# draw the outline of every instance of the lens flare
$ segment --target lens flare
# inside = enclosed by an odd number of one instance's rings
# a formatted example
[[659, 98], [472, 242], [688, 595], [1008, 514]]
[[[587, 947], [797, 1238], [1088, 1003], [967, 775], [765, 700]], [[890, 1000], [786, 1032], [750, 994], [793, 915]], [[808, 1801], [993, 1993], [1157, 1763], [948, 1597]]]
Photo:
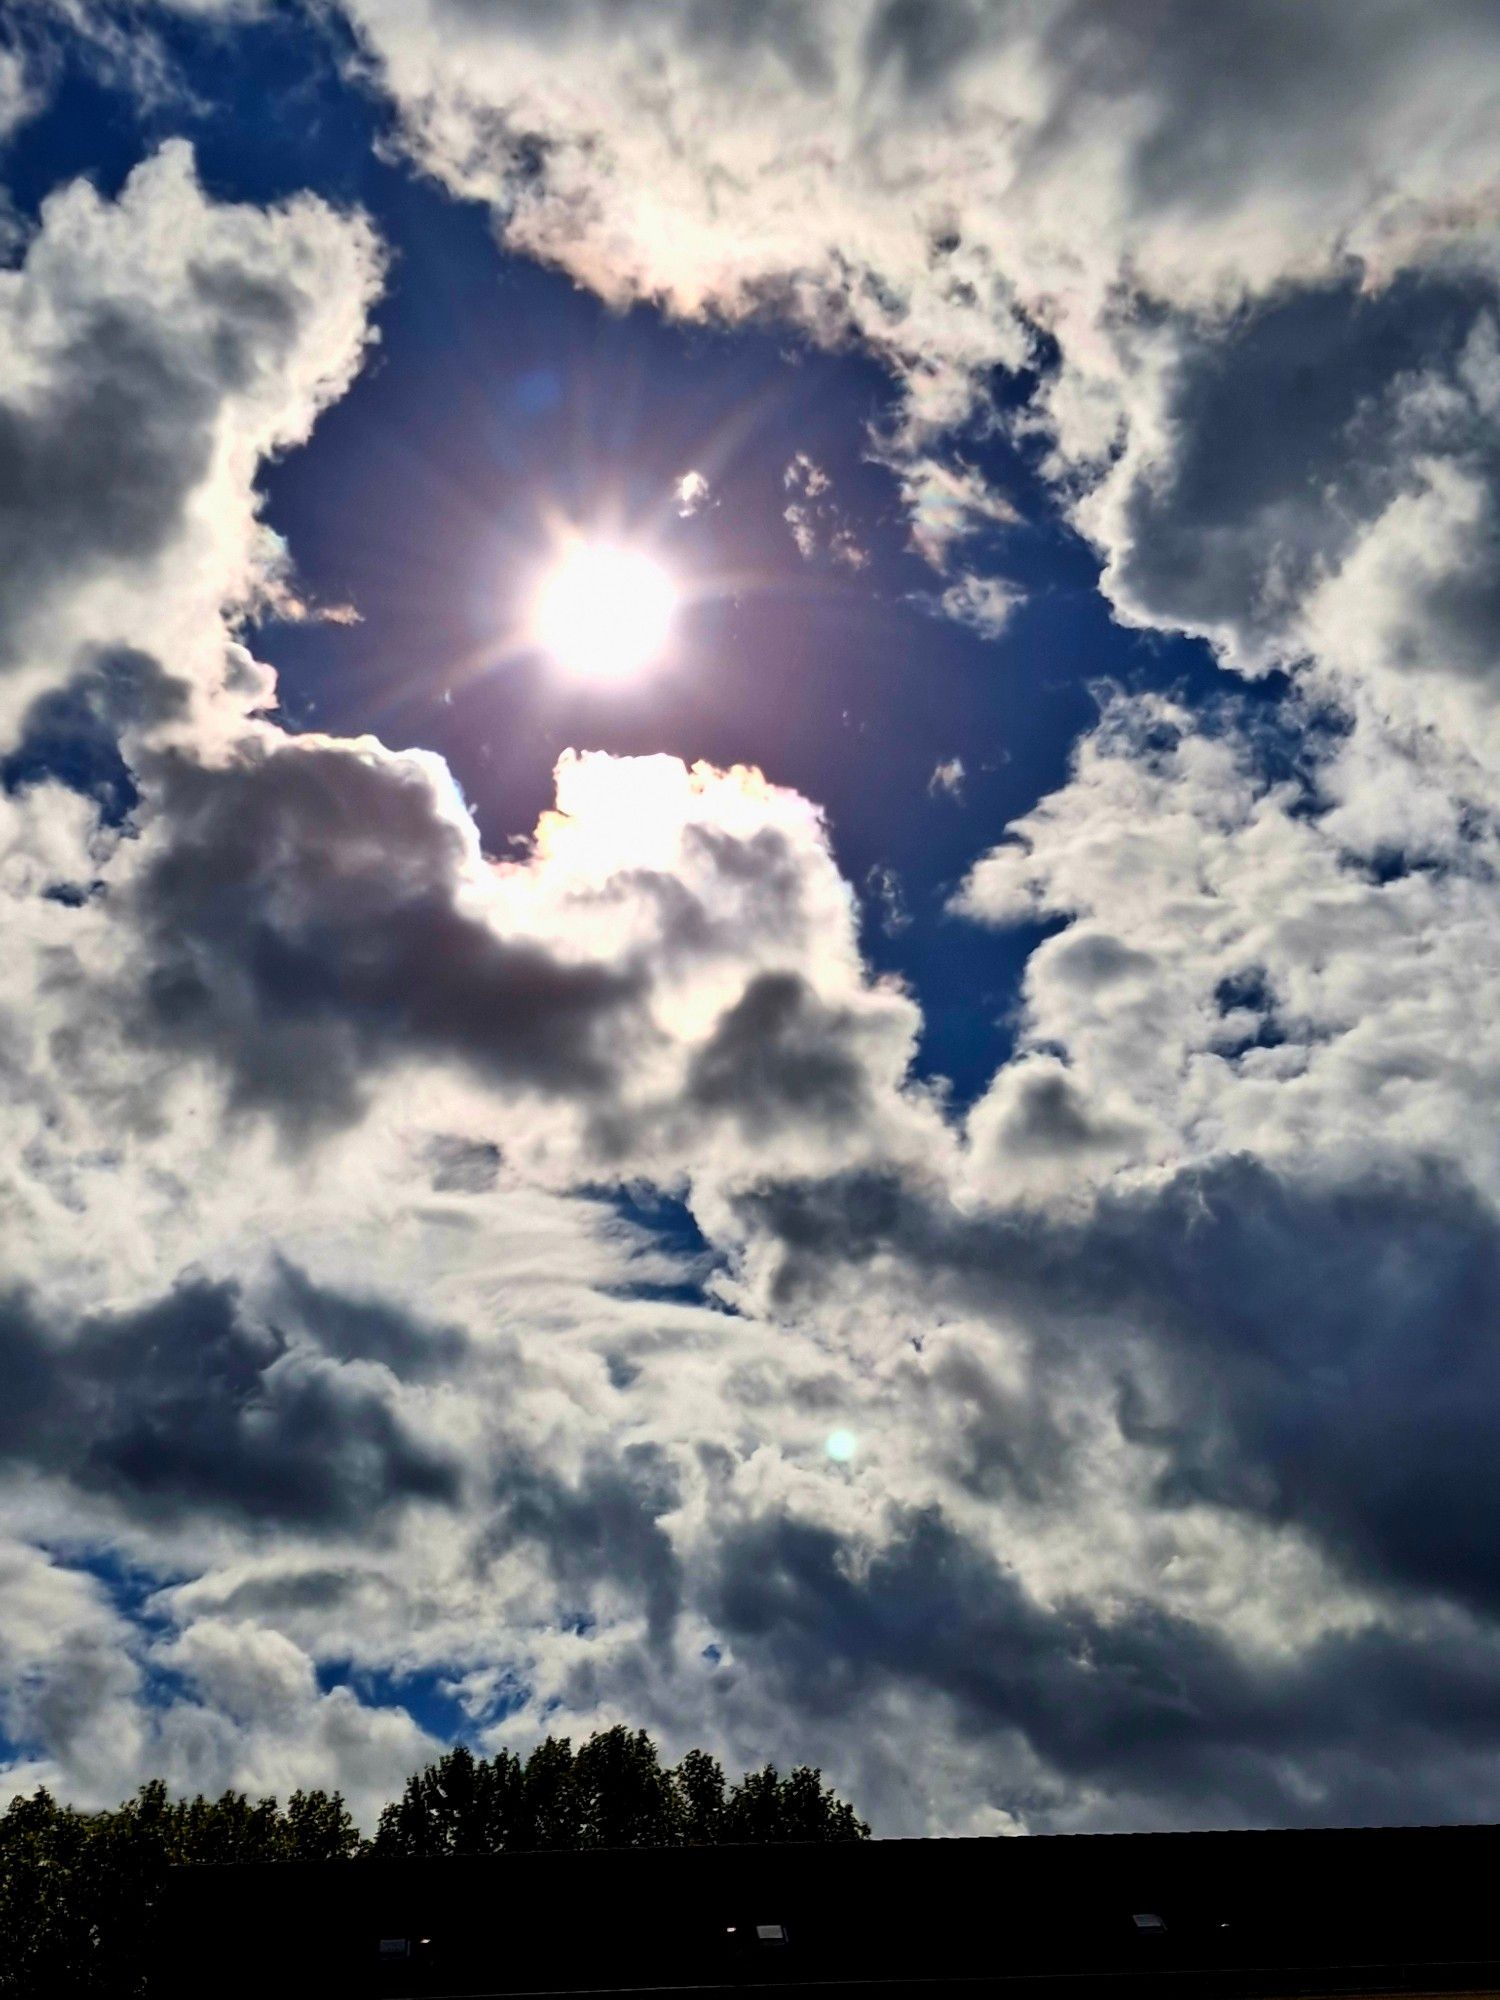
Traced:
[[535, 604], [534, 635], [537, 644], [567, 673], [595, 682], [620, 682], [635, 677], [662, 655], [670, 635], [679, 593], [664, 568], [642, 551], [618, 544], [581, 540], [568, 549], [544, 578]]

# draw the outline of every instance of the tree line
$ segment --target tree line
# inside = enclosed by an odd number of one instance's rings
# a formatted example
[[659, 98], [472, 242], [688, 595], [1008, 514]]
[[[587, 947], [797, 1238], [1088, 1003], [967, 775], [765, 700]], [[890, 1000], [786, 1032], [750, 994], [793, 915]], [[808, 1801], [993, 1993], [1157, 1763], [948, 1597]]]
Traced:
[[505, 1750], [488, 1760], [458, 1745], [409, 1779], [401, 1796], [381, 1809], [374, 1838], [362, 1837], [339, 1792], [295, 1791], [285, 1805], [235, 1792], [176, 1801], [154, 1780], [117, 1808], [87, 1812], [57, 1802], [45, 1788], [14, 1797], [0, 1821], [0, 1995], [113, 2000], [149, 1993], [152, 1915], [168, 1868], [185, 1863], [332, 1861], [495, 1853], [527, 1849], [858, 1840], [870, 1829], [810, 1766], [783, 1776], [770, 1764], [729, 1784], [717, 1760], [695, 1749], [674, 1766], [664, 1765], [649, 1734], [620, 1726], [596, 1733], [575, 1750], [568, 1738], [546, 1738], [524, 1760]]

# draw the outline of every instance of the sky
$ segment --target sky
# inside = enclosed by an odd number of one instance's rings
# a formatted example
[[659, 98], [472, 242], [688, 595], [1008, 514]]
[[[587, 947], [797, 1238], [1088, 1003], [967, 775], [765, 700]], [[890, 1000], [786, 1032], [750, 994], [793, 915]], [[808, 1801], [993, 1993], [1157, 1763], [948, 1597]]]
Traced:
[[[887, 1836], [1500, 1817], [1500, 395], [1500, 16], [1473, 0], [579, 0], [14, 0], [0, 46], [0, 1777], [95, 1806], [159, 1774], [177, 1791], [339, 1786], [363, 1822], [445, 1743], [516, 1749], [623, 1721], [741, 1768], [813, 1762]], [[648, 633], [628, 578], [671, 603]]]

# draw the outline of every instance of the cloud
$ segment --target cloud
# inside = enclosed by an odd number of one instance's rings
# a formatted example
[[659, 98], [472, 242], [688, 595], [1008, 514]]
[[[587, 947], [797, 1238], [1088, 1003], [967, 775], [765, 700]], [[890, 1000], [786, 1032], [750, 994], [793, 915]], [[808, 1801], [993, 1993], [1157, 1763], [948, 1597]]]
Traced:
[[[788, 1518], [763, 1520], [724, 1547], [716, 1610], [737, 1644], [775, 1676], [784, 1700], [816, 1716], [859, 1710], [879, 1718], [893, 1688], [928, 1687], [949, 1706], [963, 1735], [990, 1743], [1005, 1793], [1028, 1792], [1035, 1823], [1047, 1827], [1357, 1823], [1414, 1809], [1439, 1818], [1488, 1810], [1468, 1787], [1463, 1743], [1492, 1726], [1499, 1664], [1492, 1645], [1458, 1628], [1449, 1646], [1430, 1647], [1394, 1632], [1333, 1636], [1292, 1659], [1249, 1661], [1191, 1626], [1140, 1609], [1107, 1619], [1085, 1603], [1038, 1604], [1006, 1570], [933, 1513], [905, 1518], [884, 1547], [856, 1553], [823, 1528]], [[1426, 1717], [1447, 1716], [1452, 1733], [1436, 1759]], [[1363, 1752], [1371, 1730], [1385, 1747], [1377, 1766]]]
[[0, 383], [0, 558], [8, 578], [0, 641], [5, 712], [12, 720], [45, 691], [65, 684], [91, 650], [136, 646], [168, 659], [167, 674], [193, 688], [197, 701], [268, 699], [265, 676], [250, 676], [228, 640], [220, 610], [253, 592], [264, 548], [251, 481], [259, 457], [305, 437], [318, 410], [347, 384], [364, 351], [367, 309], [380, 278], [380, 259], [369, 225], [305, 196], [272, 211], [210, 203], [197, 183], [190, 149], [174, 140], [134, 171], [112, 204], [79, 181], [50, 195], [21, 265], [0, 286], [0, 334], [8, 359]]
[[910, 513], [912, 546], [933, 568], [943, 573], [950, 569], [957, 550], [984, 529], [1014, 525], [1020, 518], [1009, 502], [988, 487], [979, 471], [962, 461], [944, 462], [931, 455], [906, 461], [897, 456], [896, 465], [904, 499]]
[[831, 498], [832, 482], [828, 474], [804, 452], [797, 452], [784, 470], [783, 485], [795, 496], [786, 506], [783, 514], [802, 559], [812, 561], [823, 555], [856, 572], [869, 564], [868, 552], [859, 544], [842, 511]]
[[[314, 1532], [372, 1521], [386, 1505], [419, 1498], [452, 1506], [460, 1496], [456, 1467], [441, 1449], [421, 1442], [401, 1419], [381, 1370], [334, 1358], [246, 1315], [233, 1287], [185, 1280], [161, 1301], [128, 1314], [99, 1315], [64, 1333], [46, 1328], [25, 1295], [11, 1295], [0, 1322], [11, 1394], [0, 1449], [4, 1458], [68, 1476], [86, 1490], [107, 1494], [146, 1514], [186, 1507]], [[333, 1325], [347, 1329], [354, 1308], [345, 1307]]]
[[[960, 1209], [938, 1192], [894, 1178], [852, 1176], [746, 1194], [747, 1237], [775, 1250], [761, 1281], [785, 1306], [837, 1283], [840, 1267], [889, 1286], [894, 1271], [929, 1291], [929, 1312], [981, 1311], [997, 1299], [1036, 1339], [1026, 1378], [1045, 1386], [1043, 1409], [995, 1402], [1018, 1447], [1067, 1402], [1067, 1382], [1097, 1368], [1120, 1439], [1140, 1456], [1158, 1532], [1201, 1505], [1243, 1513], [1279, 1529], [1293, 1524], [1388, 1602], [1445, 1600], [1468, 1615], [1492, 1616], [1497, 1582], [1484, 1526], [1497, 1500], [1480, 1437], [1495, 1420], [1500, 1391], [1488, 1358], [1489, 1269], [1500, 1240], [1494, 1208], [1459, 1176], [1427, 1167], [1332, 1182], [1293, 1178], [1246, 1159], [1182, 1170], [1164, 1182], [1118, 1183], [1096, 1202], [1061, 1213]], [[1042, 1131], [1021, 1135], [1053, 1153], [1095, 1146], [1097, 1136], [1055, 1087]], [[1088, 1449], [1086, 1433], [1054, 1433], [1048, 1478], [1059, 1499], [1073, 1477], [1068, 1458]]]
[[995, 639], [1003, 633], [1022, 598], [1022, 593], [1002, 580], [966, 574], [938, 593], [918, 593], [910, 600], [922, 608], [966, 626], [984, 638]]
[[20, 47], [0, 45], [0, 142], [9, 140], [39, 109], [42, 94], [34, 68]]
[[386, 1050], [456, 1056], [501, 1081], [587, 1098], [608, 1088], [620, 1051], [610, 1047], [642, 985], [639, 969], [568, 963], [529, 939], [508, 939], [484, 912], [485, 873], [472, 827], [439, 760], [416, 753], [393, 756], [381, 747], [266, 735], [250, 741], [234, 763], [214, 768], [169, 755], [154, 772], [159, 831], [131, 884], [132, 918], [146, 955], [136, 1033], [164, 1045], [201, 1048], [232, 1074], [236, 1101], [269, 1105], [289, 1123], [358, 1114], [364, 1085]]
[[710, 497], [710, 483], [705, 475], [699, 471], [689, 469], [676, 483], [675, 493], [678, 515], [683, 518], [690, 518], [711, 504]]
[[871, 866], [866, 878], [866, 891], [879, 909], [881, 928], [888, 937], [894, 937], [910, 926], [911, 916], [906, 904], [901, 880], [895, 869], [888, 864], [878, 863]]
[[[910, 459], [914, 487], [967, 475], [930, 470], [926, 441], [982, 406], [990, 373], [1035, 359], [1038, 331], [1061, 349], [1062, 373], [1046, 409], [1070, 460], [1109, 448], [1135, 402], [1137, 299], [1210, 328], [1236, 303], [1335, 275], [1350, 256], [1383, 276], [1436, 250], [1466, 253], [1490, 226], [1495, 163], [1485, 56], [1495, 29], [1468, 0], [1452, 0], [1418, 21], [1398, 5], [1355, 23], [1334, 2], [1296, 9], [1261, 0], [1211, 35], [1185, 3], [1146, 15], [1090, 0], [1053, 0], [1027, 12], [882, 0], [796, 10], [766, 4], [720, 20], [635, 7], [613, 14], [582, 3], [549, 10], [545, 32], [518, 6], [478, 10], [458, 0], [349, 0], [348, 12], [400, 109], [411, 149], [458, 192], [490, 201], [512, 246], [561, 265], [609, 299], [651, 297], [684, 314], [745, 314], [773, 304], [829, 339], [852, 333], [891, 362], [908, 400], [898, 453]], [[999, 504], [966, 481], [982, 512]]]
[[963, 759], [956, 755], [937, 763], [928, 781], [928, 792], [934, 796], [942, 795], [957, 800], [961, 799], [967, 774]]

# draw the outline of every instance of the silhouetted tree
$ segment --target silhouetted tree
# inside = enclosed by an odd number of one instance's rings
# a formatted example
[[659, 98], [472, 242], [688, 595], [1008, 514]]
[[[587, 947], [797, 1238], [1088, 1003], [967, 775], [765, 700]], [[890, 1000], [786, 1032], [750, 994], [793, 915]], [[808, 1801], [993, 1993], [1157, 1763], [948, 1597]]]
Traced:
[[869, 1829], [811, 1767], [799, 1767], [783, 1779], [772, 1765], [746, 1776], [726, 1794], [725, 1777], [717, 1761], [701, 1750], [690, 1751], [676, 1768], [663, 1767], [651, 1736], [619, 1725], [590, 1737], [575, 1753], [569, 1738], [548, 1738], [522, 1763], [508, 1751], [487, 1762], [458, 1747], [410, 1779], [401, 1799], [383, 1809], [371, 1853], [416, 1856], [542, 1848], [849, 1840], [867, 1837]]
[[673, 1773], [675, 1787], [680, 1804], [680, 1837], [686, 1845], [714, 1845], [725, 1838], [725, 1777], [719, 1762], [702, 1749], [693, 1749], [686, 1754]]
[[45, 1789], [14, 1798], [0, 1821], [0, 1996], [120, 1999], [140, 1992], [150, 1949], [150, 1924], [167, 1868], [176, 1863], [348, 1858], [360, 1849], [359, 1834], [339, 1794], [295, 1792], [283, 1812], [274, 1798], [255, 1802], [238, 1793], [173, 1802], [161, 1781], [152, 1781], [118, 1809], [87, 1814], [58, 1804]]
[[855, 1814], [852, 1807], [823, 1786], [820, 1770], [799, 1766], [784, 1780], [770, 1764], [758, 1772], [746, 1774], [730, 1795], [724, 1808], [719, 1839], [730, 1842], [757, 1843], [853, 1840], [868, 1837], [869, 1828]]

